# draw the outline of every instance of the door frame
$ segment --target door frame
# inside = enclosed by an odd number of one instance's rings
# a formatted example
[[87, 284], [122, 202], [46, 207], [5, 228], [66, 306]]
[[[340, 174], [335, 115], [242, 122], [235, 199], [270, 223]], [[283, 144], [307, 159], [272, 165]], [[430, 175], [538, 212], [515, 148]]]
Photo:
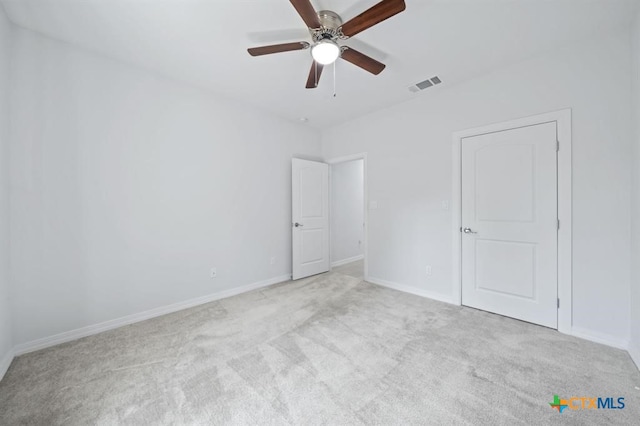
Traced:
[[324, 161], [329, 165], [329, 210], [330, 216], [329, 227], [330, 271], [333, 269], [331, 260], [332, 252], [333, 230], [331, 224], [332, 198], [332, 165], [358, 160], [363, 160], [363, 192], [364, 190], [363, 199], [364, 220], [363, 241], [364, 267], [364, 281], [368, 280], [368, 196], [368, 191], [367, 152], [339, 157]]
[[572, 130], [571, 126], [572, 112], [570, 108], [561, 110], [455, 132], [452, 137], [453, 146], [452, 167], [452, 231], [453, 277], [452, 288], [453, 302], [458, 305], [462, 305], [462, 235], [460, 231], [462, 212], [461, 200], [462, 192], [461, 166], [462, 143], [465, 138], [552, 122], [557, 122], [557, 136], [559, 143], [559, 148], [557, 160], [557, 176], [558, 218], [560, 222], [558, 233], [558, 297], [560, 301], [558, 311], [558, 331], [570, 335], [572, 331], [572, 152]]

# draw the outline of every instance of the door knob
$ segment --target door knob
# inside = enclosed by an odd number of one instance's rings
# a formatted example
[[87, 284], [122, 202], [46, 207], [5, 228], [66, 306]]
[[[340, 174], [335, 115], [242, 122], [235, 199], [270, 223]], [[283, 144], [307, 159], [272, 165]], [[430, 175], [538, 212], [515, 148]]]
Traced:
[[476, 234], [478, 233], [474, 231], [469, 228], [464, 228], [463, 231], [465, 234]]
[[305, 225], [302, 224], [297, 222], [295, 223], [294, 224], [295, 227], [301, 227]]

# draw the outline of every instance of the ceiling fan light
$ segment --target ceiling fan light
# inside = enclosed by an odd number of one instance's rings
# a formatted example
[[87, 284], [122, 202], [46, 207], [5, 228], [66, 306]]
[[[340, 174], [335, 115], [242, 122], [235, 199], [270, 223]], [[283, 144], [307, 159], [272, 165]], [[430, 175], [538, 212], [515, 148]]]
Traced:
[[331, 64], [337, 60], [340, 55], [340, 47], [334, 41], [328, 40], [323, 40], [314, 45], [311, 49], [311, 53], [314, 60], [320, 64], [325, 65]]

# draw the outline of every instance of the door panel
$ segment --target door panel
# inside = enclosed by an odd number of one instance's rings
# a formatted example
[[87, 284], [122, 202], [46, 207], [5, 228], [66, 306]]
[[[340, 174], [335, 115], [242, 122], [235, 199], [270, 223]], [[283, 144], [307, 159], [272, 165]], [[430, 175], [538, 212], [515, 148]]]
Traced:
[[[531, 222], [535, 213], [534, 204], [534, 184], [535, 180], [534, 161], [534, 147], [530, 145], [493, 145], [478, 149], [475, 154], [476, 184], [476, 214], [479, 221]], [[489, 174], [483, 171], [491, 171]]]
[[[536, 248], [535, 244], [514, 242], [482, 240], [476, 238], [475, 245], [476, 289], [512, 295], [524, 298], [533, 299], [535, 295], [535, 254]], [[494, 259], [500, 259], [502, 262], [495, 262]], [[506, 269], [504, 265], [510, 265]]]
[[329, 220], [328, 197], [328, 164], [298, 159], [292, 159], [292, 252], [293, 280], [324, 272], [329, 271]]
[[556, 123], [552, 122], [466, 138], [462, 142], [462, 228], [470, 228], [462, 236], [462, 301], [465, 305], [557, 329], [557, 176]]
[[324, 245], [324, 233], [322, 229], [302, 229], [299, 231], [301, 234], [302, 241], [301, 264], [306, 265], [315, 262], [323, 261]]
[[323, 200], [322, 196], [323, 190], [323, 181], [324, 175], [322, 171], [315, 167], [308, 167], [299, 169], [300, 177], [299, 176], [300, 187], [300, 218], [320, 218], [324, 215], [323, 208]]

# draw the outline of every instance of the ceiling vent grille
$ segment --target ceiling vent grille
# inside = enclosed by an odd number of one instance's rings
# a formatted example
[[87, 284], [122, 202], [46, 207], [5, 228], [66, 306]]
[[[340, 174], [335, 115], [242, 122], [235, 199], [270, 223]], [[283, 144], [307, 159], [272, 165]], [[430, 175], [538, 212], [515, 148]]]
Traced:
[[438, 76], [435, 76], [431, 78], [420, 82], [413, 85], [408, 88], [410, 92], [415, 93], [421, 91], [439, 84], [443, 82], [442, 81]]

